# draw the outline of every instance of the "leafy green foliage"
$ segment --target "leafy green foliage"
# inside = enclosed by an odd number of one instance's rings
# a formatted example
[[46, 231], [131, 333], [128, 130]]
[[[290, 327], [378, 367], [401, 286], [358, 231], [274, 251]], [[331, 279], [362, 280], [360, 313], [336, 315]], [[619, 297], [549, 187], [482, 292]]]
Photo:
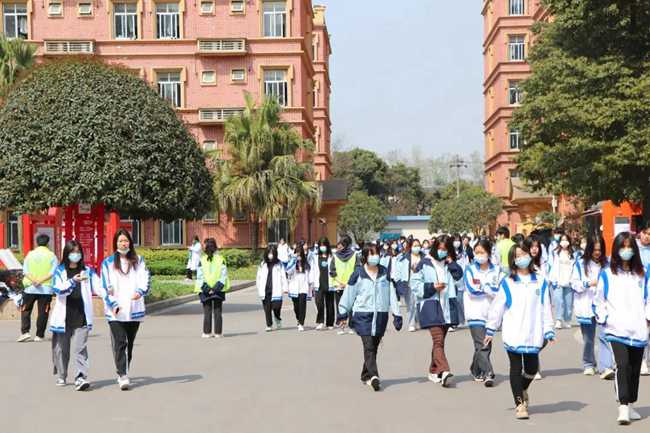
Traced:
[[[180, 275], [185, 274], [188, 257], [188, 249], [156, 249], [138, 248], [136, 252], [144, 258], [148, 268], [153, 275]], [[243, 268], [257, 263], [257, 260], [252, 257], [249, 251], [237, 249], [223, 249], [218, 251], [224, 258], [225, 262], [230, 269], [234, 269]]]
[[650, 211], [650, 0], [618, 1], [586, 0], [545, 0], [555, 20], [550, 23], [536, 26], [537, 39], [529, 59], [533, 72], [522, 87], [525, 93], [523, 104], [515, 113], [513, 124], [521, 129], [526, 142], [517, 160], [519, 171], [534, 189], [577, 196], [589, 203], [610, 199], [615, 202], [644, 199], [644, 213]]
[[198, 219], [211, 209], [213, 200], [211, 175], [206, 167], [204, 155], [171, 106], [143, 81], [125, 69], [106, 65], [95, 59], [69, 58], [38, 65], [8, 93], [0, 110], [0, 186], [0, 208], [10, 208], [20, 212], [33, 212], [55, 206], [64, 206], [76, 203], [105, 203], [109, 208], [134, 217], [170, 220], [178, 218]]
[[390, 213], [394, 215], [417, 215], [421, 214], [425, 206], [425, 193], [421, 183], [420, 173], [418, 168], [410, 167], [403, 163], [398, 163], [389, 167], [389, 170], [386, 176], [386, 184], [388, 192], [387, 201]]
[[386, 222], [387, 210], [384, 204], [378, 199], [370, 196], [366, 193], [362, 191], [355, 191], [350, 194], [347, 204], [341, 208], [338, 223], [339, 232], [352, 235], [356, 241], [368, 240], [371, 235], [380, 231], [386, 226]]
[[18, 38], [12, 39], [7, 39], [4, 35], [0, 34], [0, 99], [6, 93], [10, 86], [14, 84], [19, 75], [28, 69], [33, 65], [35, 60], [36, 46]]
[[442, 198], [432, 205], [431, 219], [429, 223], [429, 231], [433, 233], [440, 231], [448, 233], [457, 233], [470, 231], [479, 232], [483, 228], [495, 221], [497, 217], [502, 211], [502, 202], [496, 197], [485, 191], [480, 186], [465, 184], [457, 198], [455, 188], [450, 187], [443, 194]]
[[349, 191], [364, 191], [369, 195], [385, 201], [388, 191], [386, 180], [386, 176], [389, 170], [388, 164], [375, 153], [371, 151], [363, 149], [356, 148], [348, 151], [335, 152], [333, 156], [333, 177], [347, 180]]

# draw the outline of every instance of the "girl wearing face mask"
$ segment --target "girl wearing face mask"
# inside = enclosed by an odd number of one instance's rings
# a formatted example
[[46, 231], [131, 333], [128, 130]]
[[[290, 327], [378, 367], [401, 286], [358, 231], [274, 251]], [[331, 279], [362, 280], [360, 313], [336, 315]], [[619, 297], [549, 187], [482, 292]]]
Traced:
[[145, 305], [144, 298], [149, 292], [150, 276], [143, 258], [137, 255], [129, 232], [121, 228], [115, 235], [113, 242], [115, 253], [103, 260], [101, 276], [103, 286], [108, 295], [105, 299], [105, 314], [109, 321], [112, 339], [112, 346], [118, 377], [118, 385], [121, 390], [128, 390], [130, 386], [128, 375], [129, 368], [133, 357], [133, 349], [136, 336], [145, 315]]
[[264, 309], [266, 324], [266, 332], [270, 332], [274, 323], [277, 331], [282, 328], [281, 314], [283, 294], [288, 292], [288, 282], [284, 266], [278, 257], [277, 247], [274, 245], [269, 245], [265, 251], [264, 258], [258, 269], [256, 279], [256, 287]]
[[458, 326], [452, 326], [448, 331], [453, 332], [465, 323], [465, 318], [464, 297], [463, 293], [465, 289], [463, 278], [464, 269], [469, 265], [470, 261], [468, 256], [462, 247], [462, 243], [460, 235], [455, 235], [452, 242], [453, 247], [449, 249], [450, 253], [446, 259], [456, 287], [458, 306]]
[[425, 239], [422, 243], [422, 255], [426, 257], [427, 256], [430, 254], [430, 241], [427, 239]]
[[487, 335], [484, 342], [486, 346], [490, 344], [497, 329], [501, 326], [503, 342], [510, 362], [510, 383], [516, 407], [515, 415], [517, 419], [528, 419], [528, 389], [537, 372], [539, 364], [538, 354], [545, 342], [555, 340], [548, 283], [534, 270], [528, 246], [524, 244], [512, 246], [508, 256], [508, 261], [511, 274], [502, 280], [496, 297], [489, 310], [487, 325]]
[[402, 326], [402, 318], [395, 292], [391, 289], [387, 269], [379, 265], [380, 259], [378, 248], [374, 245], [366, 245], [362, 251], [361, 266], [356, 268], [349, 280], [339, 304], [339, 320], [344, 327], [349, 320], [350, 327], [361, 337], [364, 354], [364, 362], [361, 374], [361, 381], [369, 386], [375, 391], [379, 391], [381, 387], [377, 365], [377, 356], [379, 345], [383, 337], [388, 324], [389, 312], [392, 312], [395, 329], [399, 331]]
[[[548, 277], [550, 270], [550, 266], [545, 259], [544, 251], [544, 247], [539, 237], [535, 235], [532, 235], [526, 238], [524, 242], [529, 249], [535, 273], [539, 275], [539, 277], [548, 281]], [[539, 380], [543, 379], [541, 371], [541, 361], [534, 379]], [[540, 350], [540, 355], [547, 343], [545, 340], [544, 344]]]
[[331, 251], [329, 240], [322, 237], [319, 241], [318, 253], [315, 260], [315, 271], [317, 275], [315, 283], [315, 300], [317, 309], [316, 330], [324, 330], [326, 325], [328, 329], [333, 329], [335, 321], [335, 303], [336, 289], [332, 281], [332, 277], [335, 273], [335, 266], [333, 257]]
[[571, 285], [572, 275], [575, 268], [575, 258], [574, 253], [569, 236], [565, 234], [560, 237], [559, 244], [555, 251], [554, 258], [550, 271], [549, 279], [553, 287], [553, 303], [555, 311], [555, 329], [571, 328], [570, 324], [573, 311], [573, 301], [574, 295]]
[[297, 322], [298, 331], [303, 333], [306, 314], [307, 300], [311, 298], [311, 292], [316, 280], [316, 274], [307, 256], [303, 241], [297, 247], [287, 266], [288, 284], [288, 292], [294, 306], [294, 311]]
[[452, 375], [445, 352], [445, 340], [450, 327], [458, 324], [458, 303], [455, 283], [450, 268], [459, 273], [462, 279], [462, 271], [458, 265], [454, 263], [449, 254], [453, 254], [453, 246], [451, 237], [443, 235], [435, 239], [429, 256], [422, 259], [413, 280], [412, 288], [418, 302], [418, 307], [421, 328], [429, 330], [432, 340], [432, 354], [428, 377], [430, 381], [448, 388]]
[[490, 260], [493, 245], [486, 239], [482, 239], [474, 247], [474, 262], [466, 268], [464, 275], [465, 292], [464, 292], [466, 313], [467, 319], [474, 345], [474, 352], [473, 359], [470, 369], [472, 375], [477, 382], [483, 382], [486, 387], [492, 387], [494, 383], [494, 371], [490, 360], [491, 344], [483, 345], [486, 334], [486, 324], [491, 303], [495, 297], [498, 290], [500, 270], [498, 266], [493, 265]]
[[86, 391], [90, 386], [88, 379], [88, 370], [89, 366], [87, 345], [88, 337], [93, 325], [93, 307], [92, 296], [96, 295], [105, 300], [106, 293], [103, 289], [100, 280], [95, 271], [84, 264], [82, 248], [77, 240], [67, 241], [63, 251], [62, 263], [56, 268], [53, 279], [53, 286], [55, 297], [55, 302], [51, 317], [50, 328], [52, 335], [52, 351], [54, 366], [54, 373], [57, 377], [56, 386], [65, 386], [66, 382], [71, 349], [76, 370], [74, 381], [75, 391]]
[[405, 253], [400, 256], [395, 263], [396, 269], [396, 290], [400, 297], [403, 298], [407, 309], [407, 324], [410, 333], [416, 331], [416, 299], [411, 287], [413, 283], [412, 279], [415, 274], [421, 260], [422, 260], [421, 245], [419, 240], [413, 239], [407, 244]]
[[648, 326], [650, 322], [650, 307], [647, 276], [642, 263], [637, 243], [629, 232], [624, 232], [617, 235], [613, 243], [610, 265], [603, 268], [597, 283], [594, 310], [597, 323], [604, 325], [606, 338], [610, 342], [616, 363], [616, 390], [619, 408], [617, 421], [621, 424], [628, 424], [632, 421], [641, 419], [640, 414], [631, 406], [637, 401], [641, 366], [644, 349], [648, 344]]
[[603, 379], [613, 379], [614, 375], [613, 366], [613, 356], [609, 345], [605, 338], [603, 328], [598, 325], [599, 345], [598, 352], [599, 358], [596, 364], [595, 349], [595, 340], [597, 328], [592, 307], [596, 293], [597, 282], [601, 270], [607, 266], [607, 259], [605, 255], [605, 240], [601, 237], [597, 238], [589, 237], [582, 258], [576, 261], [576, 268], [573, 274], [572, 286], [575, 293], [574, 303], [577, 322], [580, 326], [584, 344], [582, 358], [583, 362], [584, 374], [591, 377], [596, 374], [597, 365]]

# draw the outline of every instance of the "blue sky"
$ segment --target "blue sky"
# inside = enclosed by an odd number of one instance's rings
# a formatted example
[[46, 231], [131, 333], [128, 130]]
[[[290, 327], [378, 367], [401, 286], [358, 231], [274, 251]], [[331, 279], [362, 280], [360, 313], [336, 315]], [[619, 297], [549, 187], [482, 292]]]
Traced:
[[334, 53], [331, 60], [333, 142], [338, 140], [346, 147], [364, 147], [384, 154], [393, 149], [409, 150], [416, 144], [429, 156], [445, 153], [469, 154], [473, 151], [483, 151], [482, 125], [483, 115], [482, 82], [482, 32], [481, 1], [465, 0], [446, 2], [434, 0], [314, 0], [315, 4], [327, 5], [326, 21], [331, 34]]

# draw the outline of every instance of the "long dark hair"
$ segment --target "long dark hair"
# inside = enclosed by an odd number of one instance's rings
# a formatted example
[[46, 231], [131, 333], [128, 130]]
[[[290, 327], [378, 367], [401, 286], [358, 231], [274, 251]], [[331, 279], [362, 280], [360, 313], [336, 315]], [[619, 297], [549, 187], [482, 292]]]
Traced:
[[625, 241], [629, 239], [630, 246], [633, 250], [634, 254], [630, 262], [630, 270], [640, 276], [644, 276], [645, 274], [643, 265], [640, 257], [640, 253], [635, 238], [628, 232], [622, 232], [617, 235], [614, 240], [612, 249], [610, 269], [613, 274], [617, 274], [618, 270], [622, 269], [623, 260], [620, 258], [619, 249], [623, 247]]
[[486, 253], [488, 257], [488, 263], [491, 263], [492, 248], [492, 244], [488, 238], [480, 238], [474, 247], [474, 253], [476, 253], [476, 248], [480, 246]]
[[304, 250], [305, 241], [300, 241], [296, 247], [293, 253], [297, 256], [296, 271], [302, 273], [309, 271], [310, 267], [309, 261], [307, 260], [307, 256]]
[[123, 228], [118, 230], [115, 234], [113, 239], [114, 259], [114, 268], [120, 272], [120, 273], [125, 274], [121, 267], [120, 253], [118, 251], [118, 240], [120, 236], [124, 236], [128, 239], [129, 243], [129, 250], [126, 257], [130, 265], [130, 269], [136, 269], [138, 265], [138, 257], [134, 247], [132, 238], [129, 232]]
[[559, 254], [562, 250], [562, 248], [560, 244], [564, 238], [568, 239], [569, 245], [567, 248], [570, 257], [573, 257], [574, 250], [572, 244], [572, 240], [571, 238], [568, 234], [564, 233], [560, 235], [560, 241], [558, 241], [558, 245], [556, 249], [556, 253]]
[[[272, 264], [273, 265], [278, 264], [279, 262], [277, 246], [274, 244], [269, 244], [266, 249], [263, 259], [267, 266]], [[273, 255], [273, 260], [268, 260], [268, 256], [271, 252]]]
[[583, 261], [585, 273], [588, 277], [589, 269], [589, 263], [594, 262], [593, 255], [596, 243], [598, 243], [600, 247], [601, 255], [597, 262], [603, 269], [607, 263], [605, 239], [601, 236], [597, 236], [589, 235], [587, 238], [587, 242], [583, 256]]
[[84, 261], [84, 256], [83, 249], [80, 243], [76, 240], [68, 240], [65, 244], [62, 254], [62, 264], [64, 264], [65, 269], [68, 270], [70, 269], [70, 261], [69, 256], [77, 247], [81, 256], [81, 260], [77, 264], [78, 268], [83, 269], [85, 268]]
[[[318, 253], [319, 255], [326, 254], [327, 256], [331, 256], [331, 247], [329, 239], [326, 237], [322, 237], [318, 242]], [[327, 249], [326, 253], [322, 253], [320, 250], [320, 246], [325, 246]]]
[[368, 258], [368, 257], [371, 253], [374, 255], [379, 255], [378, 247], [376, 245], [372, 244], [366, 244], [363, 249], [362, 251], [361, 258], [361, 262], [363, 265], [367, 264]]
[[[527, 247], [532, 259], [533, 264], [539, 269], [541, 266], [541, 260], [543, 251], [542, 248], [542, 244], [540, 238], [536, 235], [531, 235], [524, 240], [523, 244]], [[532, 256], [531, 250], [534, 245], [537, 245], [539, 252], [537, 256]]]
[[[520, 244], [516, 244], [511, 247], [508, 253], [508, 261], [509, 267], [512, 271], [510, 277], [510, 278], [514, 280], [517, 273], [518, 268], [515, 263], [516, 259], [516, 250], [520, 249], [530, 255], [530, 250], [525, 242]], [[531, 274], [535, 273], [534, 265], [532, 259], [528, 266], [528, 270]]]
[[204, 242], [204, 251], [207, 256], [209, 261], [212, 261], [214, 256], [218, 249], [217, 243], [215, 238], [207, 238]]
[[443, 260], [438, 257], [438, 248], [441, 244], [446, 247], [448, 257], [450, 257], [453, 261], [457, 261], [457, 257], [455, 249], [453, 245], [453, 237], [446, 235], [441, 235], [434, 239], [430, 252], [430, 256], [439, 261]]

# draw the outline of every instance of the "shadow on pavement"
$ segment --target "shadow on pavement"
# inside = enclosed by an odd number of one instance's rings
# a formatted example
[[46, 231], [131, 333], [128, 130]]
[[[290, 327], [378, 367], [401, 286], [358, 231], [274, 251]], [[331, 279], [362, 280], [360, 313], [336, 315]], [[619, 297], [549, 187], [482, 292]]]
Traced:
[[639, 414], [643, 417], [646, 418], [646, 417], [650, 417], [650, 407], [648, 406], [644, 407], [637, 407], [636, 409]]
[[[130, 378], [131, 382], [131, 389], [152, 385], [168, 383], [176, 383], [178, 384], [194, 382], [198, 380], [203, 379], [203, 375], [191, 374], [190, 375], [163, 377], [156, 378], [147, 376], [145, 377], [136, 377]], [[117, 383], [115, 379], [105, 380], [93, 382], [91, 389], [95, 390], [111, 386], [115, 386], [117, 389]]]
[[578, 368], [569, 368], [565, 369], [545, 370], [540, 371], [543, 377], [555, 377], [571, 375], [578, 374], [582, 374], [583, 370]]
[[[187, 304], [178, 307], [174, 307], [170, 310], [157, 313], [156, 316], [166, 316], [189, 315], [203, 315], [203, 306], [199, 303], [192, 303], [191, 304]], [[261, 304], [245, 304], [229, 303], [226, 301], [223, 305], [223, 313], [235, 313], [255, 311], [262, 310]]]
[[389, 379], [381, 381], [382, 388], [386, 389], [393, 386], [400, 385], [415, 383], [428, 383], [428, 378], [420, 376], [418, 377], [414, 377], [395, 379]]
[[563, 401], [555, 403], [540, 405], [530, 405], [530, 414], [550, 414], [562, 412], [579, 412], [588, 405], [582, 402], [574, 401]]

